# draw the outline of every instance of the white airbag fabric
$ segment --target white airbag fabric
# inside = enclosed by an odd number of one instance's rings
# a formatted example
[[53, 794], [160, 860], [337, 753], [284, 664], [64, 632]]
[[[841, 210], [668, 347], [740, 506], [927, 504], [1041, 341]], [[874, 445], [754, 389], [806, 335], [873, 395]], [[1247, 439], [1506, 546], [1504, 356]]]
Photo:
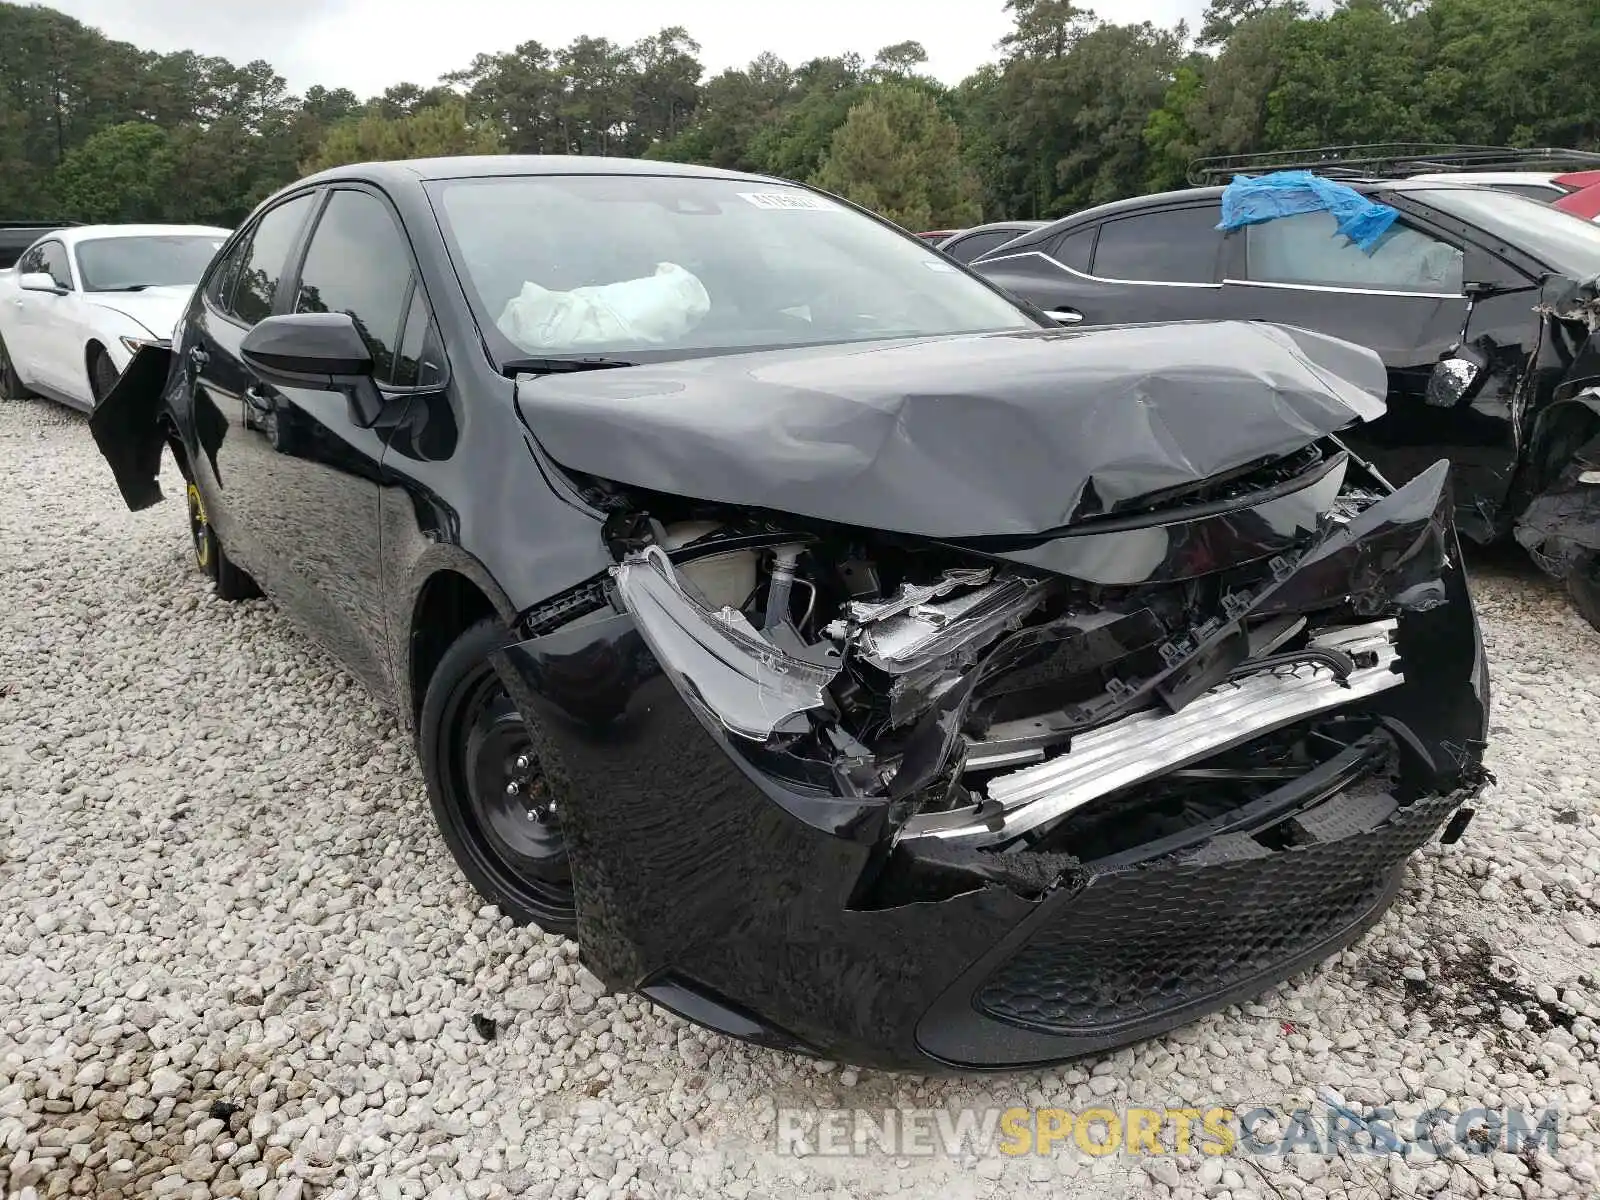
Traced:
[[508, 302], [496, 325], [518, 347], [532, 351], [560, 351], [600, 346], [617, 347], [640, 342], [661, 343], [677, 339], [697, 326], [710, 310], [710, 299], [699, 279], [678, 264], [662, 262], [651, 276], [560, 292], [553, 291], [531, 281], [524, 282], [521, 292]]

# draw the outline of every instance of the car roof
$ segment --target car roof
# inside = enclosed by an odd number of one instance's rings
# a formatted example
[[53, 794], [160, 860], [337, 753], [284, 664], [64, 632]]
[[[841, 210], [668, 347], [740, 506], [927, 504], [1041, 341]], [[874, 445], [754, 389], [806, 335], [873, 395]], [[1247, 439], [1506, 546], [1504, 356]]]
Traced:
[[1523, 171], [1487, 171], [1483, 172], [1452, 172], [1419, 174], [1407, 177], [1411, 182], [1480, 184], [1499, 185], [1513, 184], [1536, 185], [1551, 185], [1559, 190], [1554, 173]]
[[300, 180], [299, 184], [332, 182], [343, 179], [365, 180], [381, 184], [439, 180], [517, 176], [594, 175], [622, 175], [687, 177], [781, 181], [758, 175], [684, 163], [634, 159], [565, 155], [483, 155], [357, 163], [331, 168]]
[[[1061, 231], [1078, 224], [1198, 201], [1219, 200], [1227, 188], [1221, 185], [1183, 189], [1122, 199], [1079, 211], [1056, 220], [1009, 243], [1007, 248], [1019, 250], [1053, 239]], [[1448, 181], [1401, 179], [1334, 180], [1364, 195], [1429, 191], [1445, 188], [1482, 191], [1478, 185]]]
[[84, 241], [110, 238], [160, 236], [228, 236], [232, 231], [226, 228], [198, 225], [160, 224], [103, 224], [64, 227], [45, 236], [51, 236], [71, 246]]
[[1024, 231], [1040, 228], [1050, 223], [1042, 220], [1016, 220], [992, 222], [977, 226], [967, 228], [958, 232], [955, 236], [963, 236], [988, 231], [1002, 231], [1014, 229]]

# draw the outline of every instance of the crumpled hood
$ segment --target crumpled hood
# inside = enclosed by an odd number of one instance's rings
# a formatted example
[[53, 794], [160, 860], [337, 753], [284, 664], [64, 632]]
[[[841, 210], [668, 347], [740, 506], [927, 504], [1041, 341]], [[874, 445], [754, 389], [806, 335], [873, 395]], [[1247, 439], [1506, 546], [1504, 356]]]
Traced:
[[86, 294], [85, 299], [97, 306], [121, 313], [140, 323], [156, 337], [170, 338], [193, 293], [193, 287], [185, 285], [154, 286], [139, 292], [103, 292]]
[[1040, 534], [1142, 496], [1200, 481], [1265, 457], [1287, 454], [1345, 426], [1382, 415], [1388, 379], [1377, 355], [1349, 343], [1298, 329], [1248, 322], [1193, 322], [827, 346], [709, 358], [587, 373], [518, 378], [517, 399], [523, 418], [552, 459], [568, 468], [646, 489], [910, 534], [951, 538]]

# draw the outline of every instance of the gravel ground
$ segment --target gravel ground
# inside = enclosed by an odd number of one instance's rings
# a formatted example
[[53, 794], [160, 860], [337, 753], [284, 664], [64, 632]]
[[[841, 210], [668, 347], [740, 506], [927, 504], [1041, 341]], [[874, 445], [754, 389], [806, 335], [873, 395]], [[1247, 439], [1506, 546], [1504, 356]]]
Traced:
[[[1423, 851], [1393, 912], [1353, 950], [1253, 1002], [1101, 1060], [1028, 1076], [931, 1079], [863, 1073], [755, 1050], [695, 1029], [633, 998], [606, 996], [564, 940], [510, 927], [466, 888], [432, 828], [410, 747], [392, 719], [265, 602], [217, 603], [188, 565], [182, 504], [126, 513], [79, 416], [41, 403], [0, 405], [0, 455], [8, 487], [0, 506], [0, 1194], [8, 1196], [560, 1196], [1160, 1196], [1303, 1197], [1594, 1195], [1600, 1158], [1600, 992], [1599, 639], [1570, 614], [1556, 591], [1519, 562], [1480, 564], [1475, 574], [1494, 670], [1493, 786], [1462, 844]], [[1560, 1109], [1557, 1149], [1482, 1155], [1419, 1141], [1408, 1156], [1179, 1157], [796, 1156], [778, 1149], [779, 1107], [1269, 1106], [1281, 1112], [1323, 1100], [1331, 1088], [1353, 1109], [1392, 1106], [1403, 1135], [1425, 1107]]]

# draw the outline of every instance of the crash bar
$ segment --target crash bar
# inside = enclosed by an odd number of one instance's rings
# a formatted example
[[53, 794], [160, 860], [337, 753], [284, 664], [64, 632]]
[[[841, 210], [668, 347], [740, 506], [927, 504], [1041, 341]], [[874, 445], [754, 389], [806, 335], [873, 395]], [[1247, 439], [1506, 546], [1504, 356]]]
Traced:
[[1393, 619], [1320, 633], [1307, 644], [1312, 648], [1338, 650], [1372, 664], [1358, 667], [1343, 680], [1328, 663], [1311, 660], [1233, 679], [1216, 687], [1173, 715], [1156, 708], [1142, 711], [1074, 737], [1070, 751], [1047, 762], [991, 780], [986, 791], [991, 804], [968, 813], [969, 821], [956, 814], [938, 814], [909, 822], [902, 836], [1006, 841], [1059, 818], [1104, 795], [1165, 774], [1302, 719], [1379, 694], [1404, 682], [1393, 637], [1397, 624]]

